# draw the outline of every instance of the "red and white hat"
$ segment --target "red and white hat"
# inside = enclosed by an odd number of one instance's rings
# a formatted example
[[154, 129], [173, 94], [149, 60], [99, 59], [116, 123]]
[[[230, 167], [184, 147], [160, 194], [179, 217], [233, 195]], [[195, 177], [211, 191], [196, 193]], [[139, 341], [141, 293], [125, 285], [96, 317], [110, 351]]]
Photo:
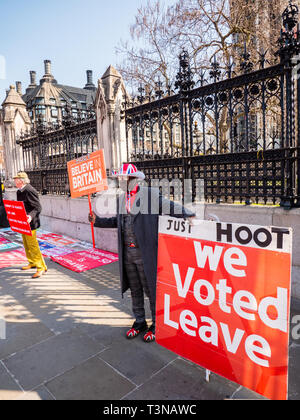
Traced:
[[117, 172], [113, 173], [112, 177], [133, 177], [138, 178], [144, 180], [145, 178], [145, 177], [144, 173], [140, 172], [135, 165], [131, 164], [123, 164], [119, 171], [120, 172]]

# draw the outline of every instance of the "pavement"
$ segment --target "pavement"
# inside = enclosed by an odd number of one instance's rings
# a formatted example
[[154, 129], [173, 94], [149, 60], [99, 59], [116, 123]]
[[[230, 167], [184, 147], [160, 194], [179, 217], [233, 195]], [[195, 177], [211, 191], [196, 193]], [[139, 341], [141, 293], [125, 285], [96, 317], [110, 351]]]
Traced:
[[[116, 263], [79, 274], [70, 271], [48, 260], [49, 270], [46, 276], [39, 279], [32, 279], [30, 273], [21, 271], [19, 266], [0, 269], [0, 315], [6, 320], [6, 340], [0, 340], [0, 400], [101, 400], [120, 401], [189, 400], [262, 399], [262, 397], [213, 373], [206, 383], [206, 371], [201, 368], [154, 343], [145, 344], [140, 336], [131, 342], [125, 338], [125, 332], [132, 323], [129, 294], [123, 300], [120, 293], [118, 264]], [[292, 400], [300, 400], [300, 339], [294, 341], [291, 337], [290, 352], [289, 397]], [[293, 300], [291, 319], [300, 313], [300, 302]]]

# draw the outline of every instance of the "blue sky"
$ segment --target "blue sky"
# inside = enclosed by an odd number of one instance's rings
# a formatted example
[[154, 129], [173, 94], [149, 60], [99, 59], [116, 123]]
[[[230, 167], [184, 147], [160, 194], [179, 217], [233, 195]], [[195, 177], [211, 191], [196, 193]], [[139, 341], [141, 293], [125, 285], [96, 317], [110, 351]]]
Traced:
[[[138, 7], [142, 4], [146, 4], [147, 0], [81, 0], [0, 0], [0, 17], [1, 27], [0, 50], [0, 105], [5, 97], [5, 90], [17, 81], [21, 81], [23, 86], [23, 92], [29, 83], [29, 70], [36, 70], [38, 82], [44, 74], [44, 60], [49, 58], [52, 62], [52, 73], [59, 83], [82, 87], [86, 84], [86, 70], [91, 69], [94, 73], [94, 84], [110, 64], [116, 65], [119, 61], [115, 54], [115, 48], [120, 39], [129, 39], [129, 27], [133, 22]], [[167, 4], [174, 4], [176, 0], [163, 0]], [[5, 60], [5, 74], [3, 74], [3, 64]]]

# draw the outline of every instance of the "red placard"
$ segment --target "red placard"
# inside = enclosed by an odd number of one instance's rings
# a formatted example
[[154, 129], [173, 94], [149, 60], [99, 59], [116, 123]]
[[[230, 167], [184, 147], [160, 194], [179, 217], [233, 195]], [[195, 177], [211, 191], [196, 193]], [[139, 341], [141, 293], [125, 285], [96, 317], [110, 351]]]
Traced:
[[181, 220], [163, 217], [160, 221], [157, 298], [157, 322], [156, 339], [159, 344], [205, 368], [271, 399], [287, 400], [288, 376], [288, 360], [292, 233], [291, 229], [284, 229], [202, 221], [193, 226]]
[[[92, 215], [91, 193], [92, 194], [109, 189], [108, 188], [106, 170], [105, 166], [104, 151], [102, 149], [82, 157], [73, 161], [68, 162], [68, 172], [70, 185], [70, 189], [72, 198], [78, 198], [87, 195], [89, 200], [90, 215]], [[95, 241], [94, 226], [91, 221], [91, 228], [93, 244], [93, 247], [96, 248]]]
[[107, 185], [107, 180], [103, 150], [99, 150], [90, 154], [91, 155], [84, 156], [76, 160], [68, 162], [68, 172], [70, 185], [70, 189], [72, 198], [76, 198], [93, 194], [97, 192], [105, 190], [109, 187]]
[[32, 236], [32, 232], [30, 226], [30, 225], [27, 221], [28, 217], [23, 202], [3, 200], [8, 220], [12, 231], [23, 234], [28, 236]]

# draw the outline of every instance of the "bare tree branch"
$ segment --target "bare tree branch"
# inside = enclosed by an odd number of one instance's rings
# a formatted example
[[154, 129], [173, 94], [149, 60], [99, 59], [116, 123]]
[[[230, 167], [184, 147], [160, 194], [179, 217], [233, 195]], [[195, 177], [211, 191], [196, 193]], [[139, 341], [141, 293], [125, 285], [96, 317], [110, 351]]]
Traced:
[[166, 88], [173, 81], [178, 70], [178, 56], [183, 48], [189, 52], [192, 62], [193, 70], [199, 75], [203, 69], [209, 68], [212, 58], [217, 55], [218, 60], [223, 67], [227, 66], [233, 59], [236, 63], [244, 48], [245, 42], [254, 61], [259, 61], [258, 51], [269, 49], [268, 60], [274, 62], [274, 53], [280, 29], [282, 7], [281, 2], [273, 0], [250, 0], [177, 0], [173, 6], [163, 7], [163, 0], [148, 0], [146, 4], [138, 9], [134, 23], [130, 29], [131, 40], [126, 42], [120, 42], [117, 51], [122, 61], [119, 65], [119, 70], [127, 83], [131, 84], [134, 89], [140, 82], [155, 89], [155, 83], [160, 77]]

